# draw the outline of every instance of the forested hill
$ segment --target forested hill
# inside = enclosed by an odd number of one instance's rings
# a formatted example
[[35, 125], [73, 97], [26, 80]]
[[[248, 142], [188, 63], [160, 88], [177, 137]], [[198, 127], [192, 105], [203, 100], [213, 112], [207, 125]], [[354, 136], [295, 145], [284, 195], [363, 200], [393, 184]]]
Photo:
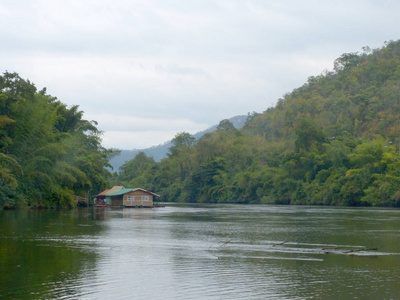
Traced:
[[140, 186], [163, 195], [161, 200], [192, 202], [272, 203], [289, 204], [309, 204], [371, 206], [400, 206], [400, 158], [399, 154], [400, 136], [400, 41], [390, 41], [380, 49], [363, 48], [362, 52], [342, 54], [334, 63], [334, 70], [308, 79], [307, 83], [278, 100], [275, 107], [267, 109], [264, 113], [251, 115], [242, 130], [237, 130], [226, 121], [222, 121], [216, 132], [206, 134], [197, 141], [187, 133], [178, 134], [173, 141], [167, 158], [158, 163], [142, 154], [124, 165], [118, 178], [114, 181], [127, 186]]
[[348, 134], [359, 138], [363, 137], [371, 139], [377, 134], [389, 139], [393, 142], [399, 139], [399, 129], [400, 119], [398, 115], [400, 106], [399, 95], [400, 66], [399, 61], [400, 49], [399, 42], [390, 42], [384, 48], [377, 50], [364, 49], [363, 53], [345, 53], [334, 62], [334, 71], [310, 78], [306, 84], [279, 100], [276, 106], [259, 115], [255, 115], [251, 122], [246, 125], [246, 133], [263, 136], [270, 141], [294, 139], [299, 129], [299, 123], [312, 122], [316, 129], [323, 130], [324, 137], [334, 137]]

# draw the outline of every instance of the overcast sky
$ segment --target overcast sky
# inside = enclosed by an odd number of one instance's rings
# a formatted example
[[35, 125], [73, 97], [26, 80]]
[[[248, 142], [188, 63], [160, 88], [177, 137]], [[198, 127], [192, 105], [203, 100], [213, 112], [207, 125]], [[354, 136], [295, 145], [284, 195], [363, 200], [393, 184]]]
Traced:
[[194, 133], [206, 129], [224, 119], [254, 111], [260, 113], [274, 105], [280, 97], [305, 83], [308, 77], [318, 75], [333, 68], [333, 61], [343, 53], [362, 51], [362, 47], [381, 48], [385, 41], [400, 39], [400, 1], [392, 0], [314, 0], [271, 0], [78, 0], [0, 0], [0, 71], [17, 72], [22, 78], [31, 80], [39, 89], [46, 87], [49, 93], [68, 105], [78, 105], [85, 113], [85, 119], [98, 121], [98, 128], [104, 132], [103, 145], [108, 148], [139, 149], [163, 143], [183, 131]]

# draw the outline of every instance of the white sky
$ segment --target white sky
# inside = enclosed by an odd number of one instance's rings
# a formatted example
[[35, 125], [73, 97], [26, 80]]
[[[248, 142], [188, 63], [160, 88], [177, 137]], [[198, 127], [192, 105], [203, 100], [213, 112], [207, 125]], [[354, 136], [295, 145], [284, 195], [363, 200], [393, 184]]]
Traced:
[[296, 0], [74, 0], [0, 0], [0, 71], [17, 72], [22, 78], [31, 80], [40, 89], [46, 86], [49, 93], [68, 105], [79, 105], [86, 119], [99, 121], [98, 128], [104, 131], [103, 144], [106, 148], [139, 149], [161, 144], [183, 131], [194, 133], [205, 129], [223, 119], [254, 111], [261, 112], [274, 105], [280, 97], [305, 83], [309, 76], [315, 76], [333, 68], [333, 61], [343, 53], [361, 51], [362, 47], [380, 48], [387, 41], [400, 39], [400, 1], [392, 0]]

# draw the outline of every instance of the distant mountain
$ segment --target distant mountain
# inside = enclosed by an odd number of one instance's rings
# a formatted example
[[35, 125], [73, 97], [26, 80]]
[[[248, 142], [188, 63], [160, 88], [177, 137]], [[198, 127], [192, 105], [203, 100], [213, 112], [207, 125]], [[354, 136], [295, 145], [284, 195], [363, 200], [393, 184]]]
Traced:
[[[133, 159], [136, 155], [136, 154], [140, 152], [144, 152], [147, 156], [152, 157], [155, 161], [159, 162], [160, 161], [167, 156], [168, 150], [172, 145], [171, 140], [157, 146], [153, 146], [149, 148], [141, 149], [125, 150], [121, 150], [121, 153], [110, 160], [110, 164], [112, 165], [114, 172], [119, 170], [120, 167], [126, 162]], [[233, 124], [235, 128], [239, 129], [243, 127], [247, 119], [247, 115], [241, 115], [230, 118], [229, 121]], [[207, 133], [215, 131], [218, 125], [215, 125], [203, 131], [194, 134], [193, 136], [198, 139]]]

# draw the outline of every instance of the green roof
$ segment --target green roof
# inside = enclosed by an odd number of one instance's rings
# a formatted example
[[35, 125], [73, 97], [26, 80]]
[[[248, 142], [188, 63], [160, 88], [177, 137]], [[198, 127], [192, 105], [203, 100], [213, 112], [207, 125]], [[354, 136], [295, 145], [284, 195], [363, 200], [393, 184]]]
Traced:
[[133, 191], [138, 190], [138, 188], [121, 188], [121, 189], [113, 193], [109, 194], [106, 195], [108, 196], [116, 196], [125, 194]]
[[159, 195], [143, 189], [141, 188], [121, 188], [121, 189], [113, 193], [107, 194], [107, 196], [116, 196], [123, 195], [130, 192], [138, 190], [140, 190], [150, 194], [156, 197], [160, 197]]

